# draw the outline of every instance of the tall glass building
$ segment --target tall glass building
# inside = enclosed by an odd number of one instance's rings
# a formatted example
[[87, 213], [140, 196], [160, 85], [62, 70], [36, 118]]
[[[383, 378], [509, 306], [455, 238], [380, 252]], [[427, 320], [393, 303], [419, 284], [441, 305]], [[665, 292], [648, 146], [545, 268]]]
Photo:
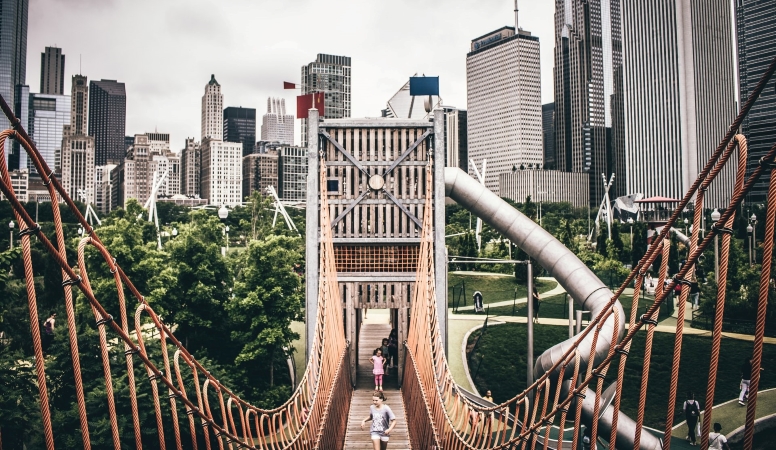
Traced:
[[[738, 48], [740, 102], [744, 102], [749, 96], [776, 54], [776, 3], [772, 0], [736, 0], [736, 9]], [[748, 140], [748, 151], [747, 176], [757, 167], [759, 159], [765, 155], [774, 141], [776, 134], [776, 92], [773, 78], [754, 105], [742, 125], [742, 129]], [[752, 202], [765, 202], [770, 176], [767, 171], [758, 181], [749, 195], [747, 201]]]
[[307, 149], [302, 147], [284, 146], [279, 150], [278, 169], [278, 195], [281, 200], [288, 201], [305, 202], [307, 198], [307, 178], [308, 166]]
[[[29, 0], [0, 0], [0, 94], [11, 108], [16, 108], [16, 85], [26, 85], [27, 22], [28, 16]], [[4, 115], [0, 114], [0, 128], [5, 129], [9, 128], [10, 124]], [[19, 169], [20, 162], [17, 154], [16, 167], [12, 166], [8, 169]], [[6, 152], [6, 158], [10, 157], [10, 152]]]
[[234, 107], [226, 107], [223, 112], [223, 139], [228, 142], [241, 142], [243, 145], [243, 156], [252, 153], [256, 140], [256, 109], [252, 108]]
[[[71, 98], [67, 95], [38, 94], [34, 93], [29, 95], [29, 119], [28, 132], [47, 164], [57, 172], [61, 172], [61, 146], [63, 134], [63, 126], [70, 125], [71, 107]], [[36, 172], [35, 166], [29, 164], [30, 173]]]
[[114, 80], [102, 80], [98, 81], [92, 80], [89, 87], [88, 135], [95, 137], [95, 165], [100, 166], [110, 163], [119, 164], [124, 158], [126, 153], [125, 140], [126, 116], [126, 99], [125, 84]]

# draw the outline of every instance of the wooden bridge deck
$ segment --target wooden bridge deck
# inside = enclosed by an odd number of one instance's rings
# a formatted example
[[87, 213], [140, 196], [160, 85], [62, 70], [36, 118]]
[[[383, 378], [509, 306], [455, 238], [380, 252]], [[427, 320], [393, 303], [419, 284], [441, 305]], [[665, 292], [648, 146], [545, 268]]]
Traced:
[[[372, 403], [372, 395], [374, 391], [374, 378], [372, 372], [372, 366], [369, 360], [374, 349], [380, 345], [383, 338], [387, 338], [391, 329], [388, 319], [387, 309], [385, 314], [377, 310], [369, 310], [369, 319], [362, 324], [359, 340], [359, 348], [357, 376], [357, 385], [352, 398], [345, 444], [345, 450], [373, 450], [373, 445], [370, 439], [369, 426], [371, 422], [367, 422], [364, 432], [360, 428], [360, 423], [369, 413], [369, 408]], [[402, 398], [397, 383], [396, 368], [390, 374], [384, 377], [384, 392], [387, 399], [386, 403], [392, 410], [397, 418], [397, 424], [391, 434], [388, 449], [411, 449]]]

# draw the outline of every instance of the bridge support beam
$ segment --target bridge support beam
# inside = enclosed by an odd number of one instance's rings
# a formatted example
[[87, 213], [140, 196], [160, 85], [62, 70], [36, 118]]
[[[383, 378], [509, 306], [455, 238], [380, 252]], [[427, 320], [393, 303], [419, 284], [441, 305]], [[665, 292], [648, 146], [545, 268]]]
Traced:
[[434, 156], [434, 197], [433, 201], [434, 209], [434, 242], [435, 286], [438, 322], [445, 353], [448, 356], [448, 342], [447, 335], [448, 325], [447, 316], [448, 312], [447, 265], [447, 254], [445, 242], [445, 144], [444, 140], [445, 132], [445, 116], [443, 110], [439, 109], [434, 112], [434, 144], [433, 148]]
[[305, 313], [306, 335], [306, 346], [305, 350], [306, 360], [310, 359], [310, 352], [313, 347], [318, 308], [319, 258], [319, 187], [318, 175], [319, 171], [318, 136], [319, 112], [315, 109], [310, 109], [308, 119], [308, 165], [306, 219], [306, 304]]

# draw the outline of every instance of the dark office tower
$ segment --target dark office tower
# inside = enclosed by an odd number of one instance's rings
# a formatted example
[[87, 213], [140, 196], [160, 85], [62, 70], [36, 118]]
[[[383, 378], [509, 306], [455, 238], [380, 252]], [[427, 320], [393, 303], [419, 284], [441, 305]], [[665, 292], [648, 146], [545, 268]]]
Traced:
[[[776, 55], [776, 3], [772, 0], [736, 0], [736, 7], [740, 92], [739, 98], [742, 103], [746, 100], [771, 62]], [[769, 149], [776, 137], [776, 92], [774, 88], [774, 77], [757, 100], [742, 125], [742, 129], [748, 140], [748, 152], [747, 176], [756, 168], [759, 160]], [[765, 202], [770, 176], [767, 171], [756, 183], [748, 198], [748, 202]]]
[[65, 56], [60, 48], [54, 47], [46, 47], [45, 52], [41, 53], [41, 65], [40, 94], [63, 95], [64, 91], [64, 86]]
[[125, 134], [126, 112], [126, 99], [125, 84], [112, 80], [103, 80], [97, 81], [91, 80], [90, 85], [89, 108], [89, 135], [95, 137], [95, 165], [100, 166], [107, 163], [120, 164], [124, 158], [126, 151]]
[[[27, 24], [29, 0], [0, 0], [0, 93], [10, 107], [14, 109], [16, 102], [16, 85], [26, 85], [26, 58]], [[9, 123], [4, 115], [0, 114], [0, 128], [5, 129], [9, 128]], [[6, 159], [12, 152], [6, 151]], [[18, 167], [8, 167], [13, 170]]]
[[554, 113], [555, 103], [549, 103], [542, 105], [542, 123], [543, 145], [544, 160], [543, 167], [546, 170], [556, 170], [555, 141], [554, 118]]
[[554, 70], [555, 124], [555, 166], [558, 170], [570, 172], [590, 172], [590, 203], [597, 206], [603, 198], [604, 188], [601, 174], [605, 174], [608, 179], [612, 173], [617, 173], [610, 197], [625, 195], [625, 178], [624, 167], [618, 167], [617, 161], [625, 161], [618, 153], [624, 152], [624, 142], [613, 142], [613, 136], [623, 136], [618, 132], [612, 133], [612, 127], [618, 123], [613, 113], [621, 110], [622, 97], [616, 95], [616, 88], [623, 83], [616, 78], [622, 76], [621, 13], [620, 0], [566, 0], [556, 2], [555, 19], [555, 66]]
[[223, 112], [223, 135], [224, 141], [231, 142], [241, 142], [243, 146], [242, 156], [252, 153], [254, 145], [256, 141], [256, 110], [252, 108], [232, 107], [226, 107]]

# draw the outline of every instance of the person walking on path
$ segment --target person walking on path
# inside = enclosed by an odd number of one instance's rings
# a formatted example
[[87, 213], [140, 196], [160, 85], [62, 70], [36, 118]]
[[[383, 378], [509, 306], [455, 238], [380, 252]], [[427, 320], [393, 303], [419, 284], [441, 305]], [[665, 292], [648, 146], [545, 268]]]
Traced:
[[699, 284], [697, 279], [694, 274], [690, 282], [690, 294], [692, 305], [692, 309], [694, 310], [699, 308], [699, 303], [700, 291]]
[[43, 351], [47, 353], [54, 339], [54, 331], [55, 327], [56, 313], [52, 313], [47, 319], [44, 323], [44, 332], [42, 342]]
[[722, 427], [720, 423], [714, 423], [713, 427], [714, 431], [709, 434], [709, 450], [730, 450], [727, 440], [725, 436], [721, 434]]
[[391, 408], [383, 403], [386, 399], [383, 392], [376, 390], [373, 395], [373, 403], [370, 407], [370, 414], [361, 423], [361, 429], [363, 430], [366, 422], [371, 420], [370, 435], [375, 450], [386, 450], [390, 435], [396, 425], [396, 418]]
[[381, 349], [382, 354], [386, 361], [385, 370], [385, 375], [389, 375], [389, 369], [393, 367], [390, 364], [390, 358], [389, 339], [385, 337], [382, 341], [380, 349]]
[[492, 395], [491, 390], [487, 390], [486, 393], [486, 395], [482, 398], [492, 403], [494, 403]]
[[[752, 358], [748, 357], [744, 362], [741, 367], [741, 371], [742, 377], [740, 385], [740, 389], [741, 389], [738, 402], [740, 406], [744, 406], [748, 398], [749, 388], [751, 379], [752, 365]], [[764, 370], [761, 366], [760, 371]]]
[[532, 293], [533, 311], [533, 322], [538, 324], [539, 316], [540, 300], [538, 292], [536, 286], [534, 285]]
[[692, 391], [687, 391], [687, 399], [683, 405], [683, 409], [688, 429], [688, 433], [686, 440], [690, 441], [690, 445], [694, 446], [697, 445], [696, 440], [696, 429], [700, 415], [700, 404], [694, 399], [694, 395]]
[[389, 359], [389, 368], [393, 368], [398, 366], [398, 337], [397, 333], [396, 328], [393, 328], [389, 335], [389, 344], [388, 342], [389, 353], [383, 355]]
[[376, 348], [373, 353], [373, 355], [370, 359], [370, 361], [373, 365], [373, 373], [375, 380], [375, 391], [383, 391], [383, 383], [384, 367], [387, 360], [383, 357], [381, 348]]

